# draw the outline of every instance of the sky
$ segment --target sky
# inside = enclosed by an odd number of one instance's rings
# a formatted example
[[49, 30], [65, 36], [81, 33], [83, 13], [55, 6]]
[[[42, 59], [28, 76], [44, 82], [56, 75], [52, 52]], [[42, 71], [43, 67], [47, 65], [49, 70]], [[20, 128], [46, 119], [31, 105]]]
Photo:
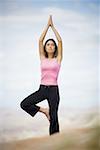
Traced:
[[[53, 21], [55, 27], [58, 31], [62, 38], [63, 42], [63, 60], [61, 65], [61, 69], [59, 75], [58, 81], [60, 93], [60, 103], [61, 107], [70, 108], [74, 108], [79, 109], [86, 108], [86, 109], [98, 106], [99, 93], [98, 86], [98, 62], [99, 40], [99, 34], [100, 36], [99, 27], [99, 6], [100, 8], [99, 0], [52, 0], [48, 1], [44, 0], [6, 0], [1, 0], [0, 3], [0, 73], [0, 107], [14, 108], [20, 109], [19, 105], [22, 100], [27, 96], [36, 91], [39, 87], [41, 74], [40, 69], [40, 64], [38, 48], [38, 41], [40, 36], [48, 21], [49, 15], [52, 15]], [[45, 39], [52, 37], [57, 41], [54, 34], [50, 28]], [[40, 105], [47, 105], [45, 101]]]

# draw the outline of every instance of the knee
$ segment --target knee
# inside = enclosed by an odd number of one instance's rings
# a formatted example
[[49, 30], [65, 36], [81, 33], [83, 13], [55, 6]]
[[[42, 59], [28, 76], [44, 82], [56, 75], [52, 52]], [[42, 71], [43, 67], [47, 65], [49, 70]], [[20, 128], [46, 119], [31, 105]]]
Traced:
[[20, 106], [23, 110], [25, 107], [24, 101], [23, 100], [20, 104]]

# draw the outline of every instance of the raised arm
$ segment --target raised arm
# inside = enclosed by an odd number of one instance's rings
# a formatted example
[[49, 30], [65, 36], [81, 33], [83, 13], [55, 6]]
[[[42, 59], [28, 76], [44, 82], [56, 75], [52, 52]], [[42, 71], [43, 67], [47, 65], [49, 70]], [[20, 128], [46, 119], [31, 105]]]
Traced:
[[52, 16], [50, 16], [51, 27], [58, 41], [58, 56], [57, 57], [59, 62], [61, 62], [63, 56], [63, 52], [62, 41], [61, 37], [56, 29], [53, 24], [52, 20]]
[[47, 32], [50, 25], [49, 22], [50, 24], [50, 17], [47, 25], [44, 30], [39, 39], [39, 49], [40, 59], [43, 57], [45, 57], [43, 46], [43, 41], [45, 37]]

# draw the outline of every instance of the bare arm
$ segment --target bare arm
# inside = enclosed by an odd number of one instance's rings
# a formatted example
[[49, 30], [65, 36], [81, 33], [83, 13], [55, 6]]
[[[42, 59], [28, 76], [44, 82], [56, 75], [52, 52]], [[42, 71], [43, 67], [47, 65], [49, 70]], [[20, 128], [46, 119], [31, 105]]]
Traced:
[[45, 37], [47, 32], [50, 25], [49, 23], [50, 21], [50, 17], [47, 25], [44, 30], [39, 39], [39, 50], [40, 58], [44, 57], [45, 56], [44, 51], [43, 45], [43, 41]]
[[40, 37], [39, 40], [39, 41], [43, 41], [45, 37], [48, 30], [49, 26], [47, 25]]
[[63, 52], [62, 44], [62, 40], [59, 34], [53, 25], [52, 30], [53, 30], [58, 41], [58, 56], [57, 56], [60, 62], [62, 59], [62, 50]]
[[51, 26], [52, 29], [58, 41], [58, 56], [57, 57], [59, 62], [61, 62], [63, 56], [62, 52], [63, 54], [62, 50], [63, 52], [62, 41], [61, 37], [56, 29], [53, 24], [52, 20], [52, 16], [50, 16]]

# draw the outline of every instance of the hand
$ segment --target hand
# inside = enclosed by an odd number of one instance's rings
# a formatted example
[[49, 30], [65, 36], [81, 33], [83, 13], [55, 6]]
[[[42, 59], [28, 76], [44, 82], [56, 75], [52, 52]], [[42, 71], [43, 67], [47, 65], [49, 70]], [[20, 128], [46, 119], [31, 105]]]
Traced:
[[50, 15], [50, 26], [52, 27], [53, 26], [52, 15]]
[[53, 27], [52, 16], [51, 14], [49, 17], [48, 26], [49, 26]]

